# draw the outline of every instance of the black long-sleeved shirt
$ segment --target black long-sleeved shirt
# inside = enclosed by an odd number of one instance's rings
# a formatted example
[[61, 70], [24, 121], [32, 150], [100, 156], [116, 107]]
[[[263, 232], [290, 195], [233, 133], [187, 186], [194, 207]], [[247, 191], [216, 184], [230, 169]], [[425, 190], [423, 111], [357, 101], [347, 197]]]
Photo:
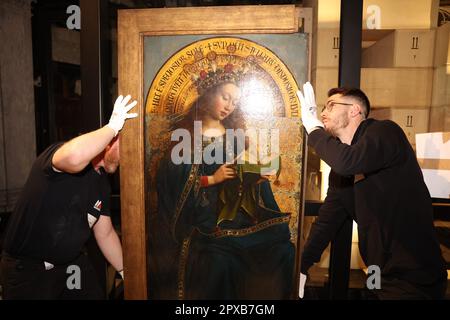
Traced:
[[319, 212], [319, 216], [313, 225], [302, 256], [302, 272], [305, 273], [313, 263], [319, 261], [322, 253], [345, 219], [350, 216], [358, 223], [359, 246], [361, 255], [366, 265], [379, 265], [383, 277], [396, 277], [420, 285], [432, 284], [446, 276], [446, 268], [434, 230], [431, 199], [414, 152], [401, 128], [390, 120], [380, 121], [369, 119], [362, 122], [355, 133], [351, 145], [344, 144], [323, 130], [314, 130], [309, 137], [309, 143], [317, 153], [332, 169], [327, 197]]

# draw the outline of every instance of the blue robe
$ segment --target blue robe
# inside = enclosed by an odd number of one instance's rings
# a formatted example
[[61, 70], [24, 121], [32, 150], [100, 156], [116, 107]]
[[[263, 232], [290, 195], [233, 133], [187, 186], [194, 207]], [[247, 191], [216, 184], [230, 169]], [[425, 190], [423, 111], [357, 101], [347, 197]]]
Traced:
[[[161, 162], [157, 174], [158, 207], [156, 216], [150, 219], [150, 262], [149, 297], [157, 299], [287, 299], [291, 297], [295, 259], [295, 246], [290, 242], [289, 214], [280, 212], [268, 181], [257, 184], [254, 177], [246, 177], [242, 180], [236, 178], [210, 187], [200, 187], [200, 177], [213, 175], [221, 164], [185, 164], [175, 165], [167, 155]], [[232, 219], [218, 220], [226, 205], [238, 208], [231, 215]]]

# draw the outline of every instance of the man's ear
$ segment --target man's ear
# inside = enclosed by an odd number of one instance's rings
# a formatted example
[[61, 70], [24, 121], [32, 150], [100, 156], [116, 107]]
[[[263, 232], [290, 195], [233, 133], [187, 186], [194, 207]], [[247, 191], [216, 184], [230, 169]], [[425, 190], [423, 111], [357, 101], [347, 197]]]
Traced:
[[352, 117], [355, 117], [359, 115], [363, 115], [364, 117], [364, 111], [360, 104], [355, 103], [355, 104], [352, 105], [351, 114]]

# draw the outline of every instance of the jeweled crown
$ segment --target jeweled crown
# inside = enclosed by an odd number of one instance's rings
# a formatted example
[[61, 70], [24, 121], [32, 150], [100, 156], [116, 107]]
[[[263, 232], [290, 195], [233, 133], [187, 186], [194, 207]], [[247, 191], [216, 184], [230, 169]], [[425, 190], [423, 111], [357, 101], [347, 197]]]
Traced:
[[196, 59], [198, 63], [189, 65], [185, 65], [185, 71], [191, 74], [192, 81], [196, 87], [199, 94], [200, 95], [204, 94], [208, 89], [224, 83], [233, 83], [237, 85], [246, 77], [253, 68], [254, 61], [252, 56], [238, 60], [234, 59], [235, 63], [228, 62], [222, 65], [218, 63], [217, 55], [214, 51], [210, 51], [204, 58], [202, 52], [198, 52]]

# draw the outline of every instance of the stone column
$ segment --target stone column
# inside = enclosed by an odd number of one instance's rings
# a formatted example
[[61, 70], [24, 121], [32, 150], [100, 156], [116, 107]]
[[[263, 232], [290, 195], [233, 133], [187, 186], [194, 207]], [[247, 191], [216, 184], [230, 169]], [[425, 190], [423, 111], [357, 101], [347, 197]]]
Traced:
[[0, 37], [1, 41], [0, 50], [0, 213], [11, 211], [26, 180], [32, 164], [36, 157], [35, 118], [33, 76], [31, 19], [31, 0], [1, 0], [0, 5]]

